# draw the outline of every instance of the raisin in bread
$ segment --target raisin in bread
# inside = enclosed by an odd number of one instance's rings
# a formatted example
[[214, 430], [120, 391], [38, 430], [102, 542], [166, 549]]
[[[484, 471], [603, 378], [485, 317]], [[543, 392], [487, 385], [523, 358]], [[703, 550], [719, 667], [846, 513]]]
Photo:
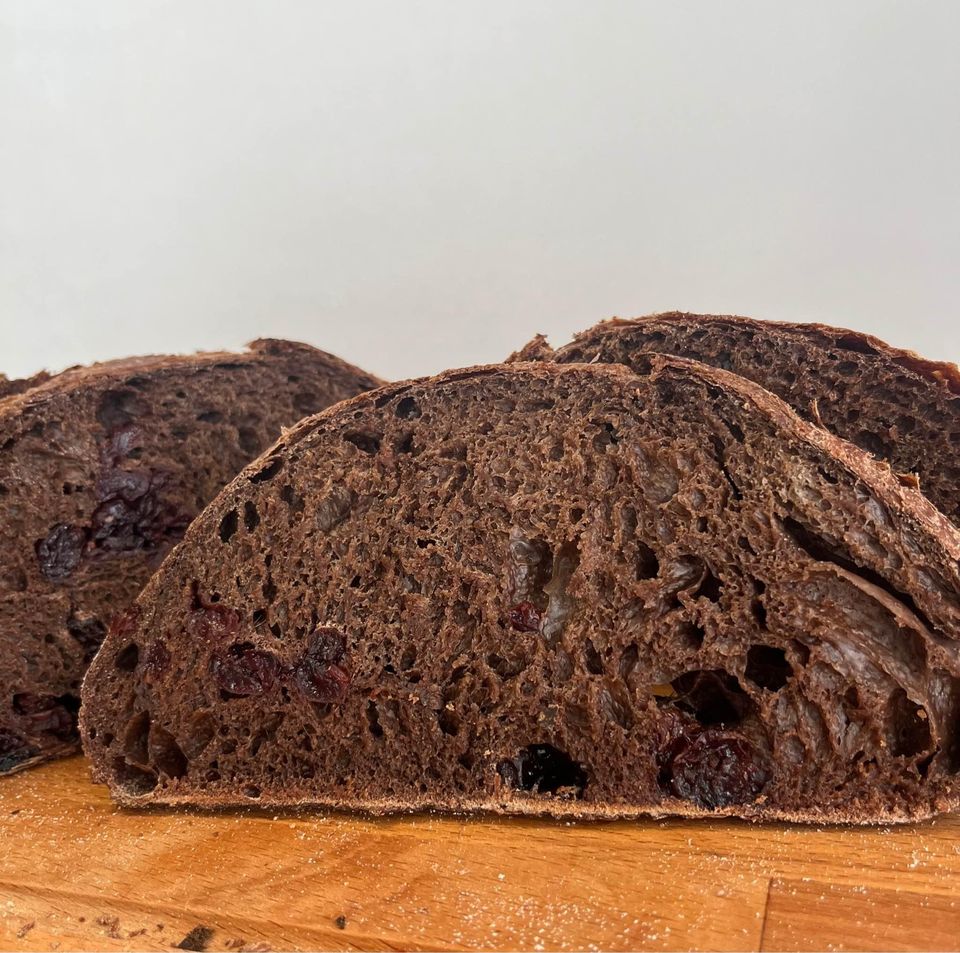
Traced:
[[735, 317], [671, 313], [631, 320], [612, 319], [576, 336], [573, 342], [554, 351], [539, 335], [512, 359], [545, 359], [571, 363], [595, 361], [621, 363], [635, 368], [645, 353], [658, 352], [694, 359], [735, 372], [776, 393], [804, 417], [853, 442], [905, 474], [916, 474], [926, 496], [960, 526], [960, 370], [953, 364], [930, 361], [865, 334], [816, 324], [786, 324]]
[[0, 774], [77, 749], [76, 719], [81, 678], [113, 615], [131, 602], [171, 545], [179, 539], [190, 520], [245, 465], [299, 418], [381, 382], [313, 347], [281, 341], [257, 341], [246, 353], [137, 358], [70, 370], [45, 381], [41, 375], [0, 401]]
[[122, 804], [323, 805], [378, 811], [430, 808], [588, 816], [727, 813], [753, 817], [869, 822], [926, 816], [960, 802], [960, 533], [921, 496], [854, 446], [800, 420], [781, 400], [742, 378], [692, 362], [653, 355], [643, 375], [612, 365], [515, 364], [465, 370], [372, 392], [304, 421], [238, 477], [201, 515], [125, 616], [113, 628], [84, 681], [81, 732], [96, 775]]

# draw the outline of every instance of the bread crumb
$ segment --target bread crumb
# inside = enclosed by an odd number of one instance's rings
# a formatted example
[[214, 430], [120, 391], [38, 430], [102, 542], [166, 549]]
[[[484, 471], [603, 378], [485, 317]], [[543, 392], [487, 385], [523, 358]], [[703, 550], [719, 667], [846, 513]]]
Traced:
[[214, 931], [209, 927], [198, 925], [189, 931], [187, 935], [175, 946], [179, 949], [201, 953], [206, 950], [209, 942], [213, 935]]

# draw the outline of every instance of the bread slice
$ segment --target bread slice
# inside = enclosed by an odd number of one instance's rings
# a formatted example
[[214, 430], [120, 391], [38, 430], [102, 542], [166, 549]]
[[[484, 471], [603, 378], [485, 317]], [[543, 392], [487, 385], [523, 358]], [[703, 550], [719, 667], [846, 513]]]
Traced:
[[960, 763], [960, 533], [917, 492], [855, 447], [801, 420], [779, 399], [744, 379], [700, 364], [653, 355], [642, 375], [611, 365], [516, 364], [470, 369], [373, 391], [304, 421], [247, 469], [203, 512], [106, 641], [84, 682], [81, 733], [95, 772], [123, 805], [324, 805], [378, 812], [430, 808], [597, 817], [650, 813], [872, 822], [920, 817], [957, 806]]
[[916, 475], [926, 496], [960, 526], [960, 371], [955, 364], [929, 361], [913, 353], [897, 349], [872, 336], [817, 324], [789, 324], [751, 320], [740, 317], [669, 313], [631, 320], [612, 319], [580, 334], [569, 344], [554, 351], [540, 335], [512, 358], [517, 359], [551, 359], [569, 363], [602, 361], [642, 367], [644, 353], [659, 352], [697, 360], [743, 375], [781, 397], [803, 417], [857, 444], [901, 473]]
[[81, 678], [113, 615], [127, 606], [196, 513], [254, 457], [301, 417], [381, 383], [366, 373], [314, 348], [289, 342], [265, 340], [255, 342], [246, 353], [136, 358], [70, 370], [45, 381], [44, 375], [14, 385], [0, 401], [0, 774], [77, 749], [76, 716]]

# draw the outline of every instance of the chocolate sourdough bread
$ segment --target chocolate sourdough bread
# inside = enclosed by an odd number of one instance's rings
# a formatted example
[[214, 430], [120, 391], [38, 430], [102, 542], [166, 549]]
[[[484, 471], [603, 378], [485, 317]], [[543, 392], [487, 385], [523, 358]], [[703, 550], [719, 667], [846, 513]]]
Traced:
[[916, 354], [891, 347], [873, 336], [816, 324], [786, 324], [735, 317], [671, 313], [631, 320], [612, 319], [576, 336], [573, 342], [554, 351], [540, 335], [513, 359], [543, 359], [571, 363], [598, 361], [635, 366], [645, 353], [656, 352], [681, 356], [729, 370], [758, 383], [790, 404], [801, 416], [853, 442], [905, 474], [916, 474], [926, 496], [960, 526], [960, 371], [955, 364], [928, 361]]
[[429, 808], [599, 816], [669, 813], [866, 822], [927, 816], [960, 803], [960, 533], [920, 495], [855, 447], [801, 420], [779, 399], [740, 377], [695, 363], [652, 354], [638, 375], [618, 366], [522, 364], [470, 369], [376, 390], [302, 422], [239, 476], [200, 516], [124, 617], [112, 628], [84, 683], [80, 730], [96, 775], [122, 804], [323, 805], [379, 811]]
[[380, 384], [376, 379], [320, 351], [301, 344], [267, 340], [255, 342], [247, 353], [137, 358], [70, 370], [50, 379], [33, 378], [19, 394], [9, 393], [0, 404], [0, 774], [77, 749], [76, 717], [81, 679], [113, 616], [127, 606], [196, 513], [233, 477], [280, 434], [282, 427], [334, 402]]

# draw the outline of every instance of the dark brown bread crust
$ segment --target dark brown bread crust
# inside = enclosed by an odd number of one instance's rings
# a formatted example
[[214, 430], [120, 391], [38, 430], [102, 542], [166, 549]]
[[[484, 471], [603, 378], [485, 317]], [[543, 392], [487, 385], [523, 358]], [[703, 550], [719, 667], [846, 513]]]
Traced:
[[81, 678], [113, 615], [126, 607], [192, 518], [245, 464], [299, 418], [382, 382], [319, 350], [292, 342], [260, 340], [246, 352], [131, 358], [10, 383], [0, 402], [0, 770], [1, 775], [77, 749], [76, 720]]
[[852, 445], [804, 422], [764, 389], [720, 370], [653, 354], [643, 375], [610, 365], [520, 364], [471, 369], [384, 388], [305, 420], [237, 478], [199, 518], [104, 644], [84, 683], [80, 730], [95, 772], [122, 804], [325, 805], [380, 811], [432, 808], [600, 817], [653, 813], [864, 822], [922, 817], [957, 806], [960, 763], [960, 533], [917, 492]]
[[945, 513], [960, 526], [960, 371], [955, 364], [930, 361], [862, 333], [815, 324], [792, 324], [758, 321], [741, 317], [669, 313], [630, 320], [612, 319], [576, 336], [573, 342], [553, 351], [540, 335], [510, 359], [554, 360], [568, 363], [611, 362], [636, 367], [646, 353], [664, 353], [705, 362], [751, 379], [788, 402], [801, 416], [853, 442], [904, 474], [917, 474], [924, 493]]
[[10, 379], [0, 373], [0, 401], [5, 399], [22, 393], [49, 380], [51, 376], [48, 372], [41, 372], [31, 378], [17, 379]]

